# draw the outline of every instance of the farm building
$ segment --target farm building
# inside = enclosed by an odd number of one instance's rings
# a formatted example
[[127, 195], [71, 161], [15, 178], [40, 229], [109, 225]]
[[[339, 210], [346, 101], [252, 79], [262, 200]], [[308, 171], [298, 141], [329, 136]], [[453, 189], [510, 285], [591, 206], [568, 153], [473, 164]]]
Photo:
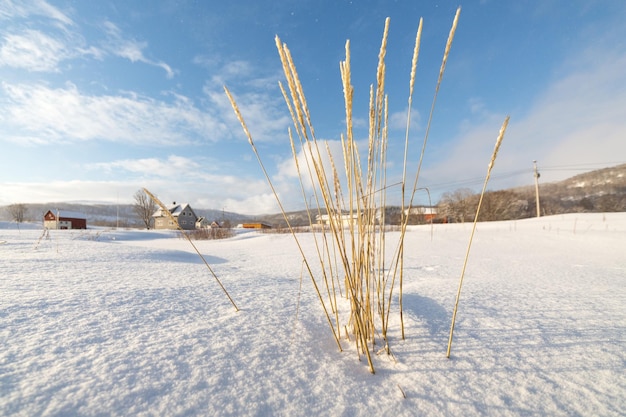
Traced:
[[265, 223], [260, 222], [256, 222], [254, 223], [244, 223], [240, 226], [243, 228], [248, 229], [270, 229], [271, 227], [272, 226]]
[[416, 216], [421, 222], [428, 223], [433, 222], [437, 222], [438, 214], [437, 207], [425, 206], [417, 206], [405, 210], [405, 215], [412, 216]]
[[204, 229], [209, 228], [211, 227], [211, 223], [204, 217], [200, 216], [202, 217], [198, 217], [198, 218], [195, 225], [196, 229]]
[[67, 211], [57, 210], [56, 211], [48, 210], [44, 215], [44, 228], [49, 229], [86, 229], [87, 225], [86, 216], [80, 213]]
[[198, 220], [198, 217], [193, 210], [188, 204], [178, 204], [175, 202], [168, 208], [170, 216], [159, 208], [152, 216], [154, 219], [154, 229], [178, 229], [179, 225], [183, 230], [192, 230], [196, 229], [196, 224]]
[[[316, 215], [316, 219], [317, 225], [330, 225], [331, 222], [335, 224], [339, 227], [349, 227], [352, 225], [357, 225], [361, 218], [361, 221], [371, 221], [371, 217], [369, 218], [363, 214], [355, 213], [346, 213], [338, 214], [329, 215], [331, 214], [320, 214]], [[381, 212], [377, 209], [374, 215], [373, 221], [377, 224], [380, 222], [380, 216]]]
[[358, 214], [344, 214], [332, 216], [328, 214], [318, 214], [316, 216], [317, 224], [322, 225], [329, 225], [334, 222], [342, 227], [347, 227], [353, 224], [358, 224]]
[[206, 229], [210, 228], [212, 229], [219, 228], [222, 226], [216, 221], [211, 222], [204, 217], [199, 217], [196, 222], [196, 229]]

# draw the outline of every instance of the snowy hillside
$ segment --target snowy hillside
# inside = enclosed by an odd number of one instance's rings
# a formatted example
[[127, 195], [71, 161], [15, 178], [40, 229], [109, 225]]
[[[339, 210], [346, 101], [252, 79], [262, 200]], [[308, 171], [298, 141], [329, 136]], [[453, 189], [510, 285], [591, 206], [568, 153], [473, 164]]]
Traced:
[[[0, 416], [132, 415], [137, 416], [389, 416], [482, 415], [619, 416], [626, 410], [626, 213], [564, 215], [479, 225], [466, 272], [450, 360], [445, 355], [454, 301], [471, 226], [467, 224], [447, 224], [431, 226], [412, 226], [406, 237], [404, 305], [407, 339], [401, 340], [397, 316], [391, 326], [392, 356], [380, 352], [374, 359], [377, 374], [371, 375], [364, 361], [359, 362], [353, 342], [342, 338], [343, 352], [338, 350], [308, 277], [301, 279], [302, 261], [290, 235], [244, 232], [228, 240], [195, 242], [240, 309], [237, 313], [188, 242], [171, 232], [117, 230], [51, 231], [45, 237], [38, 225], [16, 228], [15, 224], [0, 223]], [[307, 253], [313, 249], [312, 234], [299, 235]]]

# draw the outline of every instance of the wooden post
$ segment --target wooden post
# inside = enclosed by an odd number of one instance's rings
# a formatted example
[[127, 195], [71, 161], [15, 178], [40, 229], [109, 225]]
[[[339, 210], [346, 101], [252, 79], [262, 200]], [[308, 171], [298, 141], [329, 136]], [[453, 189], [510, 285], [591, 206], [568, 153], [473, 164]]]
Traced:
[[538, 179], [540, 175], [537, 170], [537, 165], [536, 160], [533, 161], [534, 167], [535, 188], [536, 192], [536, 216], [540, 218], [540, 209], [539, 190]]

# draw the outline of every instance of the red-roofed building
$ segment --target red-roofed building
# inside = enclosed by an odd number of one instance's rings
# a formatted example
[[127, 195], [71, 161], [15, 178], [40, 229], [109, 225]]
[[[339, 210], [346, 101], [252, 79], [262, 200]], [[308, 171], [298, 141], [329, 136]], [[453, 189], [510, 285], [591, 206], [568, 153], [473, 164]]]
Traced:
[[44, 228], [49, 229], [86, 229], [87, 225], [86, 216], [80, 213], [60, 210], [53, 211], [49, 209], [44, 215]]

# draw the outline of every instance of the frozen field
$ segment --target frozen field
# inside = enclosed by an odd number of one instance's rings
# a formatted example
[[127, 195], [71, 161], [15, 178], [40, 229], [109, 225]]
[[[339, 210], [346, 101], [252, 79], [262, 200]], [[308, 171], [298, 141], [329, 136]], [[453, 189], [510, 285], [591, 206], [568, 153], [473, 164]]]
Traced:
[[[237, 313], [190, 245], [174, 233], [130, 230], [53, 231], [44, 239], [40, 227], [0, 223], [0, 416], [182, 416], [205, 415], [236, 416], [397, 416], [474, 415], [619, 416], [626, 411], [626, 213], [601, 214], [577, 214], [478, 225], [466, 273], [450, 360], [445, 355], [454, 302], [471, 224], [435, 225], [432, 236], [430, 226], [412, 227], [406, 236], [404, 306], [407, 339], [401, 341], [397, 313], [390, 334], [393, 357], [382, 353], [374, 357], [375, 375], [369, 373], [366, 362], [359, 362], [353, 343], [342, 338], [343, 352], [339, 352], [307, 275], [301, 280], [301, 259], [291, 235], [247, 232], [226, 240], [195, 242], [240, 309]], [[306, 251], [312, 250], [312, 234], [300, 236]]]

